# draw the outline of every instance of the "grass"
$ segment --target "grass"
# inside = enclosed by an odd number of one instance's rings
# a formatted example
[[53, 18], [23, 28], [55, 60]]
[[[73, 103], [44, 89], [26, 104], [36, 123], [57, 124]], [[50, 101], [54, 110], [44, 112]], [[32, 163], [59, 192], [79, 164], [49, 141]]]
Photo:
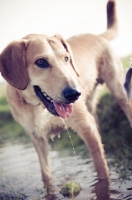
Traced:
[[129, 67], [132, 62], [132, 55], [130, 55], [121, 59], [122, 61], [123, 67], [126, 69]]
[[113, 97], [110, 93], [105, 93], [102, 97], [98, 106], [97, 113], [99, 117], [100, 122], [100, 126], [103, 145], [104, 143], [105, 152], [111, 155], [114, 159], [112, 163], [115, 167], [115, 168], [121, 179], [129, 179], [130, 175], [130, 171], [132, 171], [132, 130], [128, 121], [124, 113], [118, 105]]
[[0, 144], [9, 141], [13, 141], [22, 139], [21, 140], [21, 141], [26, 142], [30, 141], [29, 137], [28, 136], [20, 125], [16, 122], [14, 120], [11, 114], [9, 105], [8, 104], [6, 98], [6, 84], [4, 83], [3, 82], [0, 86]]
[[111, 149], [116, 149], [116, 147], [120, 148], [120, 147], [125, 149], [129, 146], [130, 148], [132, 144], [132, 131], [130, 127], [130, 125], [124, 113], [118, 105], [113, 97], [110, 93], [105, 93], [102, 97], [98, 106], [97, 114], [98, 114], [99, 119], [100, 123], [100, 127], [102, 135], [103, 143], [106, 144], [105, 147], [106, 151], [111, 151]]
[[10, 109], [6, 99], [6, 84], [5, 83], [1, 83], [0, 86], [0, 113], [2, 112], [6, 112], [4, 113], [9, 112], [10, 112]]

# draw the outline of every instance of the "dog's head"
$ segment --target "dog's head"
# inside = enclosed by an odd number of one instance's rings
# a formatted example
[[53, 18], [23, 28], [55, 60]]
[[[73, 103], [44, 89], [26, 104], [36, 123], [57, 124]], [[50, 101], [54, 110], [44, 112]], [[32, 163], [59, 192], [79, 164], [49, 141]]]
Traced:
[[80, 95], [77, 84], [75, 76], [79, 76], [79, 74], [73, 59], [72, 53], [70, 49], [69, 45], [60, 35], [56, 35], [53, 37], [49, 37], [42, 35], [28, 35], [19, 41], [15, 41], [9, 44], [0, 55], [0, 70], [2, 75], [9, 84], [23, 92], [27, 98], [30, 103], [34, 98], [37, 103], [41, 101], [45, 106], [51, 114], [65, 118], [71, 115], [72, 111], [72, 103], [77, 100]]

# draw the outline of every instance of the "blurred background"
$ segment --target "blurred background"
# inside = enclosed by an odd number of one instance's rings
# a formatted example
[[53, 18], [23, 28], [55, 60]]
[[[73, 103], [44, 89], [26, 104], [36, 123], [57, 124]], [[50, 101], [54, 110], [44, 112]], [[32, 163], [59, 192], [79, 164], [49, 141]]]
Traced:
[[[107, 0], [47, 0], [0, 0], [0, 52], [5, 48], [7, 44], [13, 40], [18, 40], [28, 34], [35, 33], [45, 34], [51, 36], [57, 33], [61, 34], [66, 39], [76, 34], [87, 33], [99, 34], [105, 31], [107, 26], [106, 17], [106, 8]], [[18, 187], [18, 182], [12, 191], [12, 180], [14, 184], [14, 181], [11, 177], [15, 178], [16, 168], [19, 168], [17, 177], [18, 179], [20, 170], [22, 170], [21, 166], [23, 165], [23, 177], [28, 175], [28, 181], [26, 182], [22, 179], [24, 187], [27, 187], [32, 181], [32, 175], [36, 172], [41, 176], [37, 158], [32, 146], [30, 139], [22, 128], [13, 119], [6, 98], [5, 90], [6, 84], [0, 74], [0, 190], [0, 199], [2, 194], [5, 194], [4, 199], [9, 199], [10, 194], [14, 198], [19, 199], [21, 184], [19, 189]], [[132, 177], [132, 131], [128, 122], [124, 114], [108, 90], [104, 85], [103, 93], [101, 93], [100, 100], [97, 109], [97, 113], [99, 118], [100, 128], [105, 150], [107, 154], [107, 158], [110, 160], [109, 165], [112, 174], [114, 174], [113, 179], [115, 180], [115, 184], [109, 193], [113, 199], [119, 198], [119, 194], [122, 194], [124, 198], [128, 195], [127, 188], [129, 188], [129, 194]], [[132, 54], [132, 0], [116, 0], [117, 4], [117, 12], [119, 24], [119, 34], [117, 38], [110, 42], [115, 52], [121, 59], [125, 70], [129, 67]], [[55, 138], [55, 142], [50, 141], [51, 149], [57, 151], [68, 149], [73, 149], [67, 133], [63, 132], [61, 139]], [[83, 159], [90, 156], [87, 149], [81, 139], [74, 133], [70, 129], [70, 132], [75, 149], [81, 157]], [[69, 157], [61, 156], [65, 163], [55, 170], [61, 173], [64, 166], [69, 165]], [[54, 166], [60, 157], [53, 154]], [[15, 166], [15, 160], [11, 159], [13, 157], [21, 164], [19, 166]], [[28, 156], [25, 160], [21, 160], [21, 155]], [[80, 181], [84, 181], [81, 178], [86, 176], [84, 169], [84, 174], [80, 176]], [[34, 186], [27, 191], [33, 194]], [[126, 183], [122, 190], [121, 185], [125, 179]], [[78, 177], [78, 171], [72, 176], [73, 178]], [[87, 170], [87, 167], [83, 165], [80, 167]], [[90, 178], [89, 188], [93, 183]], [[89, 170], [94, 168], [90, 164]], [[103, 200], [109, 199], [106, 197], [100, 199]], [[91, 170], [89, 176], [93, 177]], [[33, 197], [30, 193], [28, 197]], [[6, 183], [4, 178], [7, 176]], [[34, 176], [34, 182], [37, 180]], [[84, 159], [79, 162], [83, 163]], [[116, 190], [115, 194], [111, 193]], [[68, 167], [68, 171], [72, 169]], [[24, 195], [21, 199], [25, 199]], [[23, 195], [27, 194], [25, 191]], [[31, 168], [35, 165], [34, 169]], [[42, 186], [40, 192], [42, 192]], [[37, 197], [32, 199], [38, 199]], [[88, 159], [86, 162], [89, 163]], [[34, 193], [35, 195], [39, 193]]]
[[[62, 34], [66, 38], [70, 37], [75, 34], [86, 33], [100, 34], [106, 30], [106, 8], [107, 0], [83, 0], [79, 1], [73, 0], [38, 0], [1, 0], [0, 3], [0, 24], [1, 28], [0, 35], [0, 53], [6, 45], [13, 40], [19, 39], [28, 34], [33, 33], [42, 33], [51, 36], [57, 33]], [[131, 43], [132, 29], [132, 10], [131, 12], [132, 4], [132, 0], [116, 0], [117, 4], [117, 10], [119, 22], [119, 36], [113, 41], [111, 43], [116, 53], [121, 57], [129, 55], [132, 53]]]

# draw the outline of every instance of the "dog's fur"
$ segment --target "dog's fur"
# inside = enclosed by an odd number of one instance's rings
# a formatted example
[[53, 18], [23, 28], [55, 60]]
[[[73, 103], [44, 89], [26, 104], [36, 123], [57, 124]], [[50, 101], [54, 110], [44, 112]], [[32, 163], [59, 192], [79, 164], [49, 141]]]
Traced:
[[[7, 98], [11, 108], [12, 113], [16, 121], [22, 125], [23, 127], [31, 137], [39, 157], [42, 174], [42, 178], [46, 186], [50, 186], [52, 183], [52, 177], [49, 164], [48, 143], [47, 136], [51, 134], [57, 134], [65, 127], [59, 117], [52, 116], [48, 120], [45, 113], [46, 109], [36, 94], [33, 86], [37, 86], [55, 101], [61, 104], [67, 104], [63, 94], [64, 89], [68, 87], [76, 90], [77, 91], [81, 91], [81, 95], [78, 100], [73, 103], [73, 113], [66, 121], [67, 126], [71, 128], [80, 135], [86, 144], [92, 156], [93, 160], [99, 179], [107, 179], [109, 176], [109, 171], [106, 160], [103, 147], [94, 116], [97, 101], [93, 99], [99, 83], [105, 82], [112, 93], [127, 116], [132, 126], [132, 111], [126, 103], [127, 101], [126, 93], [123, 86], [124, 78], [124, 74], [122, 64], [113, 51], [108, 42], [116, 36], [117, 32], [117, 22], [115, 0], [109, 0], [107, 7], [107, 31], [101, 35], [85, 34], [75, 36], [65, 41], [61, 36], [57, 35], [53, 37], [49, 37], [44, 35], [38, 35], [32, 34], [25, 37], [18, 41], [15, 41], [9, 44], [3, 51], [0, 56], [0, 70], [2, 75], [8, 83], [7, 88]], [[38, 58], [47, 59], [50, 66], [43, 68], [38, 67], [35, 63]], [[69, 62], [65, 62], [64, 57], [69, 57]]]

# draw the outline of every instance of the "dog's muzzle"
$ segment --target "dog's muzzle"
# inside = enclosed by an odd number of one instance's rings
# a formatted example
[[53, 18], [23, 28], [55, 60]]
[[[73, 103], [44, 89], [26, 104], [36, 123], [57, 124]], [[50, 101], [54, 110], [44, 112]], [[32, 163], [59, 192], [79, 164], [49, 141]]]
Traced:
[[54, 115], [54, 116], [58, 116], [62, 118], [67, 118], [71, 116], [73, 109], [73, 103], [78, 99], [81, 94], [80, 92], [76, 90], [69, 87], [64, 89], [62, 93], [64, 101], [64, 103], [62, 102], [57, 102], [49, 96], [44, 92], [43, 92], [39, 86], [34, 86], [34, 89], [36, 94], [41, 101], [50, 113]]

